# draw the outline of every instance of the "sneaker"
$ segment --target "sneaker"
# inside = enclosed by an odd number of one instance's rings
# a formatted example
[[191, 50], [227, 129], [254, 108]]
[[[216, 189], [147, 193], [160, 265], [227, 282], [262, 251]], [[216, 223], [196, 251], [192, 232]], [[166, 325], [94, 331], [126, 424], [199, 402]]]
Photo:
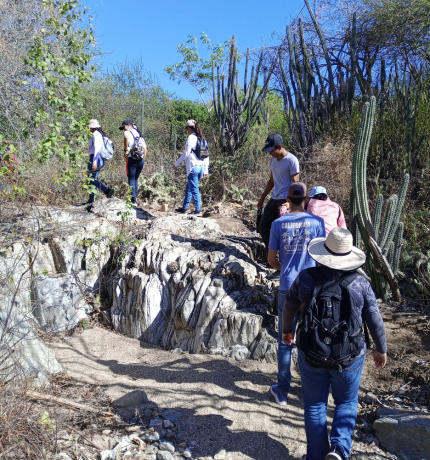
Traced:
[[188, 212], [183, 208], [182, 207], [180, 208], [175, 209], [175, 212], [181, 214], [185, 214]]
[[277, 281], [275, 280], [280, 280], [280, 271], [275, 271], [275, 272], [267, 276], [268, 281], [269, 280], [272, 280]]
[[106, 191], [106, 193], [105, 194], [107, 198], [110, 198], [108, 199], [112, 198], [115, 192], [115, 190], [110, 188]]
[[333, 446], [332, 449], [329, 454], [326, 455], [325, 460], [347, 460], [346, 458], [339, 447], [337, 446]]
[[130, 203], [131, 203], [132, 206], [136, 207], [137, 205], [137, 201], [134, 199], [132, 199]]
[[278, 405], [286, 406], [287, 404], [287, 394], [283, 394], [279, 392], [278, 385], [276, 384], [270, 388], [270, 392], [273, 396], [275, 400]]
[[197, 217], [202, 217], [202, 212], [200, 211], [195, 210], [189, 214]]

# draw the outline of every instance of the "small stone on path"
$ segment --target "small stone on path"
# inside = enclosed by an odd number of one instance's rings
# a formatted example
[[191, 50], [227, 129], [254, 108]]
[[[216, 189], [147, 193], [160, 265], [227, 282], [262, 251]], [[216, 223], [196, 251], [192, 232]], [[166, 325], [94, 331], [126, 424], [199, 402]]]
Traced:
[[217, 460], [221, 460], [226, 458], [227, 453], [225, 449], [221, 449], [219, 452], [214, 455], [214, 459]]
[[179, 412], [172, 409], [167, 409], [169, 410], [165, 410], [161, 415], [164, 419], [168, 420], [171, 422], [173, 422], [177, 420], [182, 417], [183, 417], [183, 414]]

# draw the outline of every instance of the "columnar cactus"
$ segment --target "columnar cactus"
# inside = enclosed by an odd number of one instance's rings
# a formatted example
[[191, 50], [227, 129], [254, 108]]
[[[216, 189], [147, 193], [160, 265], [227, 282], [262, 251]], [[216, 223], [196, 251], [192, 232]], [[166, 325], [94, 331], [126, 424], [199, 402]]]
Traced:
[[385, 299], [387, 295], [387, 282], [391, 289], [394, 300], [399, 301], [400, 295], [394, 275], [397, 274], [403, 233], [403, 223], [399, 222], [409, 182], [409, 175], [405, 174], [400, 187], [399, 196], [393, 195], [388, 199], [380, 234], [379, 229], [381, 220], [383, 200], [381, 194], [377, 200], [373, 222], [371, 220], [368, 203], [366, 181], [366, 170], [367, 158], [375, 114], [376, 100], [373, 96], [369, 102], [365, 104], [355, 144], [353, 160], [351, 200], [350, 207], [351, 211], [350, 220], [355, 244], [359, 246], [359, 234], [363, 239], [364, 247], [367, 253], [366, 268], [369, 274], [374, 289]]
[[262, 52], [256, 68], [252, 67], [250, 81], [247, 81], [249, 58], [249, 48], [247, 51], [245, 67], [245, 77], [243, 89], [240, 88], [237, 70], [238, 53], [234, 35], [230, 45], [230, 56], [227, 83], [225, 85], [225, 77], [220, 75], [219, 66], [215, 76], [215, 67], [212, 62], [212, 72], [214, 113], [218, 123], [219, 131], [218, 135], [221, 147], [234, 156], [237, 151], [246, 140], [251, 128], [258, 119], [265, 116], [265, 101], [269, 88], [269, 83], [274, 67], [264, 74], [264, 81], [260, 90], [258, 83], [261, 73], [264, 56]]

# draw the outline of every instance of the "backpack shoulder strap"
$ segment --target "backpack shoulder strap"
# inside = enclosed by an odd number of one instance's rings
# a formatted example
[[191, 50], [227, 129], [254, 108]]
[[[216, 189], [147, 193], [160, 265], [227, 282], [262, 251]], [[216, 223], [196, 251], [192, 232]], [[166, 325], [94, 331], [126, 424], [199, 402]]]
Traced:
[[320, 284], [330, 280], [328, 280], [328, 279], [320, 269], [319, 267], [312, 267], [307, 269], [308, 274], [309, 274], [315, 283], [316, 284]]
[[342, 286], [346, 288], [359, 276], [360, 276], [358, 272], [351, 272], [353, 273], [348, 272], [347, 273], [338, 278], [336, 281], [338, 283]]

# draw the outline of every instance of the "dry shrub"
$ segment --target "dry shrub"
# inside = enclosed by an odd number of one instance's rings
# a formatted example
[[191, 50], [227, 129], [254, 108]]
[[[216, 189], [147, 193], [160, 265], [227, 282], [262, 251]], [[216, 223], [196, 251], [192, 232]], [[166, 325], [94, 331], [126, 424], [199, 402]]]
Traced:
[[319, 185], [325, 187], [331, 200], [337, 202], [342, 208], [347, 216], [349, 213], [349, 202], [351, 186], [351, 181], [352, 161], [354, 144], [348, 136], [335, 141], [329, 140], [322, 140], [317, 144], [313, 146], [312, 158], [301, 160], [301, 180], [306, 183], [309, 194], [313, 187]]
[[[73, 401], [100, 411], [107, 411], [110, 404], [106, 395], [99, 386], [79, 383], [63, 375], [57, 375], [52, 378], [48, 385], [33, 389], [30, 380], [17, 380], [0, 387], [0, 457], [7, 459], [32, 459], [36, 460], [51, 458], [60, 450], [69, 454], [72, 458], [76, 458], [75, 453], [78, 443], [84, 445], [88, 451], [94, 450], [86, 440], [92, 435], [82, 432], [96, 422], [100, 426], [108, 426], [116, 422], [114, 417], [105, 418], [101, 415], [85, 411], [75, 411], [62, 404], [56, 402], [52, 397], [58, 397]], [[50, 401], [46, 402], [29, 397], [29, 393], [35, 392], [50, 397]]]

